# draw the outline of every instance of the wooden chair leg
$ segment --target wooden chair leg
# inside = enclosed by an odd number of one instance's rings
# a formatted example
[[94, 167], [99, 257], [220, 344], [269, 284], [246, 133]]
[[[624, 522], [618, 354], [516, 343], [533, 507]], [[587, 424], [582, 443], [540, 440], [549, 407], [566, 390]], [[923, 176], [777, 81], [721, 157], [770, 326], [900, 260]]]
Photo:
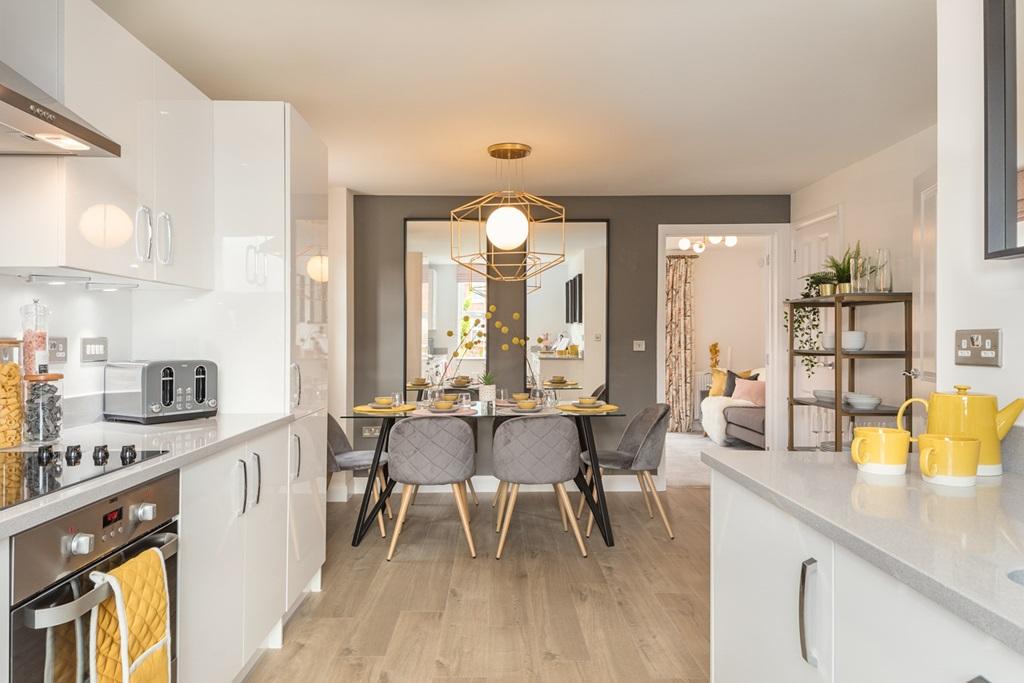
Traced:
[[654, 516], [643, 473], [637, 472], [636, 476], [638, 480], [649, 517], [653, 519]]
[[416, 503], [416, 497], [418, 493], [418, 485], [417, 485], [414, 490], [412, 496], [411, 505], [415, 505]]
[[402, 499], [396, 524], [393, 533], [387, 557], [387, 561], [391, 560], [395, 551], [399, 535], [401, 531], [407, 515], [408, 509], [415, 494], [416, 485], [404, 485], [403, 490]]
[[[556, 489], [555, 496], [556, 500], [556, 504], [559, 510], [562, 524], [563, 528], [563, 532], [568, 532], [568, 523], [567, 518], [566, 511], [562, 504], [561, 500]], [[570, 516], [572, 514], [570, 509]]]
[[498, 498], [501, 493], [506, 485], [506, 483], [500, 480], [496, 490], [495, 495], [492, 499], [491, 508], [497, 508]]
[[500, 482], [496, 495], [497, 509], [495, 529], [495, 533], [499, 533], [501, 528], [503, 516], [505, 511], [507, 496], [509, 488], [508, 482]]
[[[384, 520], [384, 516], [382, 512], [378, 512], [377, 518], [380, 534], [382, 538], [386, 538], [386, 528]], [[378, 491], [378, 487], [375, 481], [375, 485], [371, 487], [372, 494], [372, 498], [374, 505], [379, 501], [380, 495]]]
[[479, 505], [479, 500], [473, 484], [471, 478], [466, 481], [466, 485], [467, 485], [470, 493], [471, 493], [474, 505], [477, 506]]
[[556, 494], [563, 512], [563, 522], [568, 518], [572, 528], [574, 536], [583, 557], [587, 557], [588, 553], [585, 543], [581, 535], [577, 521], [575, 517], [572, 513], [571, 503], [567, 492], [563, 483], [558, 483], [554, 485]]
[[674, 539], [674, 534], [670, 525], [668, 518], [656, 489], [652, 475], [648, 472], [643, 472], [644, 476], [653, 499], [662, 519], [664, 525], [670, 539]]
[[461, 483], [452, 483], [452, 490], [455, 498], [464, 532], [470, 551], [471, 557], [476, 558], [476, 552], [471, 530], [469, 524], [468, 503], [467, 505], [466, 495]]
[[[382, 496], [386, 488], [386, 482], [384, 478], [383, 473], [380, 469], [378, 469], [377, 476], [380, 492]], [[385, 505], [388, 519], [393, 519], [393, 515], [390, 497], [386, 500]]]
[[510, 524], [511, 517], [514, 509], [519, 489], [519, 484], [511, 484], [507, 507], [503, 517], [502, 529], [496, 554], [496, 559], [501, 559], [505, 545]]
[[[586, 495], [581, 491], [576, 513], [576, 518], [581, 519], [586, 501]], [[588, 486], [591, 486], [592, 478], [592, 473], [590, 467], [588, 466], [585, 472], [585, 478]]]

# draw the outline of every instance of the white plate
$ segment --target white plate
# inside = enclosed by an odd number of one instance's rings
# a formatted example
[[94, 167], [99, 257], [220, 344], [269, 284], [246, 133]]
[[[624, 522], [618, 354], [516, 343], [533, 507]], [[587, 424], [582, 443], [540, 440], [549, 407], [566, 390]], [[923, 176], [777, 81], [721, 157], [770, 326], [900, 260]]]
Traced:
[[540, 405], [531, 409], [525, 409], [517, 407], [511, 408], [511, 411], [516, 413], [523, 414], [527, 414], [539, 412], [543, 409]]
[[386, 405], [374, 403], [369, 403], [369, 407], [380, 410], [381, 409], [391, 409], [397, 406], [394, 404], [388, 404]]
[[461, 408], [455, 407], [448, 409], [438, 409], [433, 407], [429, 407], [428, 410], [433, 413], [442, 414], [448, 414], [456, 412]]
[[587, 409], [588, 408], [597, 408], [601, 407], [605, 405], [605, 401], [597, 401], [593, 403], [589, 404], [584, 404], [578, 401], [575, 401], [571, 403], [574, 407]]

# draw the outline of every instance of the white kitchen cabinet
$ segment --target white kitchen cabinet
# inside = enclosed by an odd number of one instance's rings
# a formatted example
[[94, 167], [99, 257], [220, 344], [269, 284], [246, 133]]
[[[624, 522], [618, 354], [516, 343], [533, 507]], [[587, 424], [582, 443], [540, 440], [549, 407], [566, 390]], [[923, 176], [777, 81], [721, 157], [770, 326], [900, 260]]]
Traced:
[[288, 500], [287, 468], [288, 464], [288, 432], [282, 429], [274, 431], [246, 443], [246, 454], [249, 464], [249, 506], [245, 516], [245, 601], [243, 635], [243, 654], [246, 662], [251, 658], [283, 615], [286, 590], [286, 557], [283, 549], [286, 545]]
[[865, 681], [912, 683], [965, 683], [980, 675], [993, 683], [1024, 680], [1024, 657], [899, 581], [866, 562], [845, 548], [836, 547], [836, 679], [841, 683], [858, 683]]
[[236, 447], [210, 456], [181, 470], [180, 482], [181, 498], [179, 524], [180, 545], [178, 558], [179, 602], [178, 641], [178, 681], [231, 681], [244, 664], [242, 639], [245, 597], [245, 521], [244, 517], [246, 453], [244, 447]]
[[280, 428], [247, 441], [243, 446], [227, 449], [181, 469], [181, 490], [179, 578], [179, 622], [178, 681], [230, 681], [237, 675], [265, 641], [284, 614], [286, 545], [288, 431]]
[[59, 79], [58, 61], [60, 56], [60, 27], [62, 19], [61, 0], [0, 0], [0, 61], [6, 64], [55, 99], [59, 99], [61, 86]]
[[[833, 676], [833, 542], [721, 474], [712, 471], [712, 674], [717, 683], [739, 683], [750, 681], [789, 683], [831, 681]], [[799, 627], [803, 616], [804, 628]]]
[[303, 591], [324, 564], [326, 557], [326, 489], [327, 411], [319, 411], [295, 421], [291, 426], [291, 453], [288, 489], [288, 508], [287, 591], [285, 607], [289, 609], [296, 603]]

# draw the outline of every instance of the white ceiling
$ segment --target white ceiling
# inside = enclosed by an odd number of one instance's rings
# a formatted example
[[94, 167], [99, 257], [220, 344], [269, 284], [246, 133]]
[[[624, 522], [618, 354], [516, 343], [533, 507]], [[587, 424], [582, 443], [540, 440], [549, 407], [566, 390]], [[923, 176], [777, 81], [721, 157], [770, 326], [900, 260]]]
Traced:
[[535, 146], [526, 171], [529, 190], [552, 195], [788, 193], [933, 124], [936, 118], [935, 55], [935, 0], [519, 0], [290, 0], [96, 0], [105, 9], [213, 98], [291, 100], [329, 144], [331, 183], [375, 194], [483, 194], [495, 185], [493, 164], [484, 151], [489, 143], [512, 140]]

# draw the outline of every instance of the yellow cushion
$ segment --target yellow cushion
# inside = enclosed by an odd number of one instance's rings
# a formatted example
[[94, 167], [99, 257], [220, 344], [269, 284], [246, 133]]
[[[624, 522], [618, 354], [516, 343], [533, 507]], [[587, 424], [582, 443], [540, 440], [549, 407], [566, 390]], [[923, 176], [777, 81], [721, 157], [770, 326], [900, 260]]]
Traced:
[[712, 377], [709, 392], [709, 396], [720, 396], [724, 395], [728, 371], [716, 368], [712, 370]]

